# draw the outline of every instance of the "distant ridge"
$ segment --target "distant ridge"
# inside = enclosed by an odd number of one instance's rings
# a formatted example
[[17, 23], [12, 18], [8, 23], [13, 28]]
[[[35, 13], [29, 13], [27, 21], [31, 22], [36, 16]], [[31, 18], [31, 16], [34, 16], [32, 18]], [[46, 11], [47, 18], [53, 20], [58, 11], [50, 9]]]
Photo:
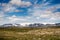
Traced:
[[37, 23], [32, 23], [34, 24], [30, 24], [26, 25], [28, 24], [23, 25], [19, 24], [6, 24], [0, 25], [0, 27], [49, 27], [60, 26], [60, 23], [51, 24], [47, 24]]

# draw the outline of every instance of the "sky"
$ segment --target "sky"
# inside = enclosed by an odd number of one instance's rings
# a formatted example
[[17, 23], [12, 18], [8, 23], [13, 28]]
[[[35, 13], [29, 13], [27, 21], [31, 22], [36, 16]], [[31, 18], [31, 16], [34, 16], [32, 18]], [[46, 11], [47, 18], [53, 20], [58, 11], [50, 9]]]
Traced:
[[13, 23], [19, 23], [17, 24], [21, 23], [19, 24], [32, 23], [60, 23], [60, 0], [0, 0], [0, 24]]

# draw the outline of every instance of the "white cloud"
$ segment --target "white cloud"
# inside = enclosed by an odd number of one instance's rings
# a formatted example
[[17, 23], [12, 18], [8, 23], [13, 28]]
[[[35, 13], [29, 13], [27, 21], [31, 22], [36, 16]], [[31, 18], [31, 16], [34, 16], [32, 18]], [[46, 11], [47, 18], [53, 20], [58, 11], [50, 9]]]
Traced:
[[[36, 20], [36, 22], [40, 22], [40, 23], [55, 23], [56, 21], [60, 20], [60, 12], [55, 12], [55, 13], [53, 11], [54, 11], [60, 7], [58, 5], [51, 6], [46, 8], [47, 8], [42, 10], [42, 9], [44, 6], [43, 7], [40, 7], [36, 5], [36, 7], [34, 7], [33, 9], [29, 9], [29, 12], [31, 14], [31, 16], [33, 18], [32, 20], [34, 20], [35, 21]], [[40, 21], [37, 21], [40, 20]], [[36, 17], [34, 18], [34, 17]], [[31, 11], [32, 10], [32, 11]], [[35, 20], [34, 19], [35, 19]], [[37, 20], [36, 19], [37, 19]], [[46, 19], [46, 20], [45, 20]]]
[[18, 9], [14, 10], [14, 12], [23, 12], [23, 10], [19, 10]]
[[48, 7], [47, 8], [46, 10], [51, 11], [55, 11], [55, 10], [60, 8], [60, 4], [56, 5]]
[[5, 19], [4, 17], [5, 17], [4, 13], [2, 12], [0, 12], [0, 25], [4, 23]]
[[33, 17], [34, 16], [35, 16], [43, 18], [47, 18], [51, 16], [52, 15], [51, 11], [47, 11], [41, 10], [35, 10], [31, 13]]
[[12, 0], [10, 2], [12, 5], [16, 5], [22, 7], [26, 7], [24, 6], [29, 7], [31, 4], [31, 2], [21, 1], [23, 0]]
[[14, 15], [10, 17], [7, 18], [12, 22], [19, 21], [25, 21], [26, 19], [21, 18]]
[[9, 4], [3, 3], [1, 3], [2, 9], [1, 7], [1, 11], [5, 13], [6, 12], [12, 12], [16, 10], [16, 7], [15, 7], [8, 3]]
[[0, 18], [3, 17], [4, 17], [4, 13], [0, 11]]
[[[24, 10], [18, 10], [17, 7], [16, 6], [22, 7], [28, 7], [33, 4], [30, 4], [32, 3], [28, 1], [26, 2], [27, 1], [16, 0], [12, 0], [8, 3], [0, 3], [1, 8], [2, 6], [1, 11], [5, 13], [10, 12], [20, 12]], [[15, 6], [13, 5], [17, 5]]]
[[5, 13], [17, 12], [23, 12], [23, 10], [18, 10], [17, 7], [14, 6], [9, 3], [8, 4], [2, 3], [1, 6], [2, 6], [0, 14], [2, 11], [5, 15]]
[[53, 14], [50, 19], [51, 21], [54, 20], [52, 21], [60, 20], [60, 12], [57, 12]]
[[5, 8], [4, 6], [4, 11], [7, 12], [14, 12], [12, 11], [16, 10], [16, 8], [11, 6], [6, 6]]
[[[3, 9], [1, 11], [3, 12], [0, 12], [0, 23], [18, 23], [16, 22], [24, 24], [29, 23], [36, 23], [34, 22], [39, 23], [53, 23], [55, 21], [60, 20], [60, 12], [57, 12], [53, 13], [53, 11], [54, 11], [59, 8], [60, 8], [60, 5], [59, 7], [60, 4], [56, 5], [52, 6], [46, 6], [51, 3], [48, 2], [44, 3], [46, 0], [43, 0], [45, 1], [41, 4], [36, 4], [37, 2], [37, 0], [36, 0], [34, 6], [33, 4], [33, 8], [29, 9], [28, 8], [28, 12], [29, 16], [24, 17], [26, 16], [18, 17], [15, 15], [9, 17], [5, 17], [4, 19], [5, 14], [4, 16], [5, 12], [20, 12], [24, 10], [19, 10], [14, 6], [12, 5], [15, 5], [21, 7], [28, 7], [32, 5], [31, 2], [27, 1], [16, 0], [12, 0], [7, 4], [4, 3], [0, 4], [0, 5], [4, 7], [0, 9]], [[5, 20], [5, 18], [6, 18], [6, 19]]]

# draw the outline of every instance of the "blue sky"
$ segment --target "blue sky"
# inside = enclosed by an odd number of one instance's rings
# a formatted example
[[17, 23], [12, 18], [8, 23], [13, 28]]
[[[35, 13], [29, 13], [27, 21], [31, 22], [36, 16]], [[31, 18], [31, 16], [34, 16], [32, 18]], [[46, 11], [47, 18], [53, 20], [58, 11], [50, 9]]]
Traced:
[[60, 23], [60, 0], [0, 0], [0, 24], [11, 23]]

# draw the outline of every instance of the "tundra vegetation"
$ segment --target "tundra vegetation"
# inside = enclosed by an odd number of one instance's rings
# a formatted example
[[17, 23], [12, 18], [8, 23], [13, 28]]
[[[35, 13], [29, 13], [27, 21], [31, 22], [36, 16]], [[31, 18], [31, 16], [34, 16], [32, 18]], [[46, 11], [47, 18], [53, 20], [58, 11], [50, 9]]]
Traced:
[[35, 28], [25, 27], [21, 28], [17, 27], [9, 27], [7, 28], [0, 28], [0, 40], [60, 40], [60, 28]]

